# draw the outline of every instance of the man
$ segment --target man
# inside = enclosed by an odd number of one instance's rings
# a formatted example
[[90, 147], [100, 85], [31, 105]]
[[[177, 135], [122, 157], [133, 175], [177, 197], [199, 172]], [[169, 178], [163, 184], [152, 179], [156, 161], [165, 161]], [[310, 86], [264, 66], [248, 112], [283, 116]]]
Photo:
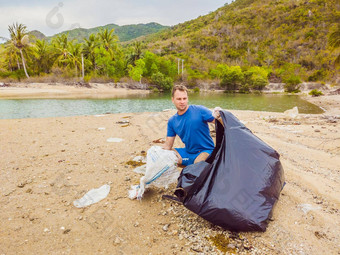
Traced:
[[214, 122], [215, 118], [220, 118], [218, 111], [222, 109], [217, 106], [214, 110], [214, 116], [208, 108], [198, 105], [188, 105], [188, 99], [187, 88], [182, 85], [175, 85], [172, 91], [172, 101], [178, 112], [168, 120], [167, 133], [167, 137], [163, 149], [171, 150], [177, 134], [185, 145], [185, 148], [174, 148], [178, 158], [178, 163], [187, 166], [191, 164], [206, 160], [213, 150], [215, 146], [212, 138], [211, 137], [208, 122]]

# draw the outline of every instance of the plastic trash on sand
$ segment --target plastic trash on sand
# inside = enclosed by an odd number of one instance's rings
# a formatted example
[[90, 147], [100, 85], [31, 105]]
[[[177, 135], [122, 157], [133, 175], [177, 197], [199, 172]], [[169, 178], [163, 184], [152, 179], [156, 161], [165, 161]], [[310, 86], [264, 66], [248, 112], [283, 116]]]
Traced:
[[118, 143], [124, 140], [121, 138], [109, 138], [108, 137], [107, 142], [113, 142]]
[[293, 119], [297, 117], [299, 113], [298, 108], [296, 105], [295, 107], [294, 107], [291, 109], [285, 111], [284, 114], [285, 115], [288, 117], [293, 118]]
[[310, 211], [314, 210], [318, 210], [322, 208], [318, 206], [316, 207], [315, 207], [310, 204], [299, 204], [298, 207], [300, 209], [306, 214]]
[[74, 206], [78, 208], [82, 208], [98, 202], [105, 198], [106, 198], [110, 191], [110, 187], [107, 183], [99, 188], [95, 189], [92, 189], [86, 193], [83, 197], [73, 202]]
[[170, 184], [176, 182], [180, 172], [177, 171], [177, 157], [175, 152], [170, 150], [165, 150], [158, 146], [152, 146], [147, 152], [147, 156], [145, 174], [140, 180], [140, 184], [132, 186], [129, 192], [129, 199], [141, 199], [146, 189], [149, 185], [153, 185], [157, 187], [166, 187]]

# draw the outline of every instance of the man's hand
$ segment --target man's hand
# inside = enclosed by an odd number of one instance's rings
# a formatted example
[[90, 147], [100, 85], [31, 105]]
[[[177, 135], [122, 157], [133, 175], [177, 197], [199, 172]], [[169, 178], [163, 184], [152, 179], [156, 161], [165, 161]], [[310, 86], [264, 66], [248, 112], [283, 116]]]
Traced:
[[223, 109], [220, 107], [215, 107], [213, 110], [212, 114], [215, 119], [219, 119], [220, 117], [220, 111]]

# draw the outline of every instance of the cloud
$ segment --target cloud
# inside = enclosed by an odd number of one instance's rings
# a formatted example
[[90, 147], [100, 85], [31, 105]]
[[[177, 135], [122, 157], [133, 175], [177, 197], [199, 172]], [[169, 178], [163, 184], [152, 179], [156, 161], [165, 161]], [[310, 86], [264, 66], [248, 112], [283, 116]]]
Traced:
[[7, 26], [16, 22], [25, 24], [29, 30], [38, 30], [42, 32], [46, 35], [51, 35], [77, 27], [89, 28], [113, 23], [121, 25], [155, 22], [165, 25], [174, 25], [206, 14], [217, 9], [225, 4], [226, 0], [216, 0], [212, 2], [204, 0], [174, 0], [170, 1], [142, 0], [82, 0], [54, 1], [48, 0], [43, 2], [36, 0], [29, 1], [15, 0], [11, 0], [2, 5], [0, 12], [0, 36], [8, 36]]
[[46, 15], [46, 9], [39, 7], [25, 7], [22, 6], [18, 7], [1, 7], [0, 14], [0, 25], [1, 23], [0, 32], [0, 36], [9, 37], [8, 26], [14, 23], [22, 23], [27, 26], [28, 30], [39, 29], [43, 29], [44, 25], [44, 18]]

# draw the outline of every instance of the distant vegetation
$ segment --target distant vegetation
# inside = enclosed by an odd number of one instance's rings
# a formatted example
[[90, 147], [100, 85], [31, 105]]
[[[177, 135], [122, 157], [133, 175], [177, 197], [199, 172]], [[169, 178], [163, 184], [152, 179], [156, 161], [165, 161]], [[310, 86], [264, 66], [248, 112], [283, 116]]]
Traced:
[[110, 30], [114, 29], [114, 33], [118, 38], [120, 42], [125, 42], [137, 38], [141, 36], [145, 36], [151, 34], [156, 33], [169, 27], [152, 22], [152, 23], [145, 24], [127, 25], [121, 26], [114, 24], [110, 24], [93, 28], [87, 29], [81, 28], [77, 28], [67, 31], [61, 33], [51, 37], [47, 37], [48, 41], [54, 37], [63, 34], [68, 34], [69, 40], [75, 40], [81, 43], [84, 38], [88, 39], [91, 34], [95, 34], [104, 29]]
[[318, 89], [314, 89], [310, 91], [309, 94], [310, 95], [314, 96], [315, 97], [323, 95], [322, 91], [316, 90]]
[[[116, 27], [116, 25], [108, 25], [98, 29], [76, 29], [59, 34], [47, 40], [39, 31], [27, 32], [27, 28], [22, 24], [10, 24], [11, 39], [0, 47], [0, 77], [11, 79], [22, 79], [28, 76], [53, 79], [72, 79], [81, 77], [82, 55], [83, 53], [85, 68], [85, 81], [115, 81], [131, 79], [137, 83], [141, 81], [151, 84], [161, 90], [170, 90], [174, 82], [183, 82], [193, 88], [201, 84], [215, 84], [229, 91], [237, 90], [244, 93], [254, 90], [262, 90], [270, 81], [285, 83], [285, 90], [289, 92], [297, 92], [299, 83], [306, 81], [334, 82], [339, 72], [340, 28], [338, 22], [340, 18], [340, 5], [334, 0], [312, 0], [308, 1], [292, 0], [237, 0], [209, 14], [167, 29], [155, 23], [150, 23], [148, 27], [140, 25]], [[124, 44], [120, 42], [151, 32], [158, 32]], [[125, 34], [118, 35], [119, 30], [125, 28]]]
[[[339, 72], [340, 4], [335, 0], [311, 0], [307, 1], [297, 0], [237, 0], [205, 16], [183, 23], [154, 35], [150, 35], [145, 41], [148, 49], [162, 56], [174, 56], [185, 60], [186, 66], [186, 78], [189, 84], [194, 84], [200, 80], [209, 80], [216, 77], [216, 69], [221, 69], [221, 65], [229, 67], [223, 72], [233, 72], [235, 78], [230, 78], [228, 74], [220, 78], [222, 85], [229, 89], [231, 85], [247, 90], [242, 83], [242, 79], [246, 79], [246, 75], [241, 76], [240, 69], [244, 74], [254, 66], [262, 68], [267, 73], [270, 81], [287, 83], [287, 90], [294, 90], [294, 85], [303, 81], [315, 82], [320, 81], [334, 82]], [[264, 81], [257, 76], [255, 84], [259, 82], [261, 88]], [[246, 86], [252, 87], [257, 85], [246, 82]], [[236, 79], [235, 82], [228, 79]]]
[[21, 24], [14, 24], [9, 26], [9, 30], [11, 39], [0, 48], [1, 56], [1, 62], [0, 77], [9, 79], [18, 80], [32, 76], [41, 80], [52, 80], [71, 79], [75, 78], [79, 81], [82, 74], [82, 61], [84, 62], [85, 70], [84, 81], [97, 81], [102, 82], [117, 81], [125, 77], [130, 77], [130, 79], [139, 82], [143, 78], [155, 85], [159, 89], [167, 91], [171, 89], [174, 81], [177, 77], [177, 67], [173, 59], [165, 58], [159, 56], [144, 49], [140, 42], [136, 42], [124, 48], [119, 44], [119, 40], [113, 29], [102, 29], [97, 33], [91, 35], [80, 44], [75, 40], [70, 40], [68, 33], [62, 33], [52, 38], [50, 42], [46, 40], [40, 40], [29, 34], [25, 25]]

